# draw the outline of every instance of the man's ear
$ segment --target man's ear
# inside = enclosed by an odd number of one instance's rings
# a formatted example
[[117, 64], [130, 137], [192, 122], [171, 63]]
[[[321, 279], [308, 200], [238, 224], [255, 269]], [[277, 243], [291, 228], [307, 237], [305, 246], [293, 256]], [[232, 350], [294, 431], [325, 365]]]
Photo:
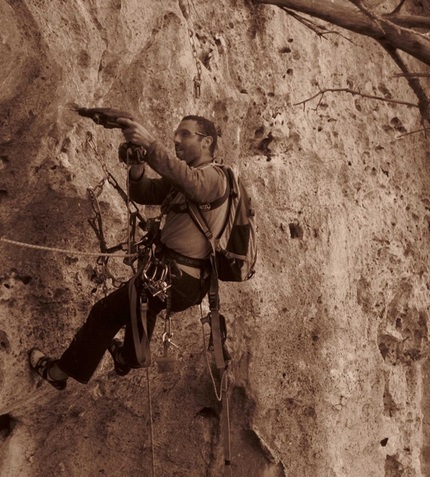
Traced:
[[205, 136], [202, 140], [202, 146], [203, 144], [205, 148], [209, 149], [213, 142], [213, 138], [210, 136]]

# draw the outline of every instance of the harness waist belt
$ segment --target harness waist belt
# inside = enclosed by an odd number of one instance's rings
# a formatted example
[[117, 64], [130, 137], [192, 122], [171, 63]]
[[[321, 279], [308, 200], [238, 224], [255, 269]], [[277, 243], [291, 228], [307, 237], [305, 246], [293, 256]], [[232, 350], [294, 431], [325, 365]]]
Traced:
[[195, 268], [202, 269], [210, 266], [210, 259], [200, 259], [188, 257], [181, 254], [169, 248], [163, 244], [161, 244], [161, 248], [160, 252], [166, 259], [170, 259], [175, 261], [176, 263], [189, 266]]

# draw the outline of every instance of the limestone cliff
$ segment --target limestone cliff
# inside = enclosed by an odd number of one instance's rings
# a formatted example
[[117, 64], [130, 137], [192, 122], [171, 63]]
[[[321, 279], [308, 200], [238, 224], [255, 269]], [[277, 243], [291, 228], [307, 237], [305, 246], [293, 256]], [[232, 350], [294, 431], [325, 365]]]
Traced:
[[[430, 393], [428, 356], [430, 220], [430, 167], [427, 139], [421, 134], [406, 134], [422, 128], [417, 108], [340, 93], [328, 93], [302, 105], [295, 105], [326, 88], [352, 88], [368, 94], [415, 103], [415, 98], [389, 58], [374, 42], [347, 32], [319, 37], [277, 7], [257, 6], [246, 0], [195, 1], [80, 0], [0, 0], [0, 84], [0, 177], [1, 237], [11, 240], [71, 251], [62, 253], [0, 242], [0, 473], [1, 477], [114, 476], [151, 476], [151, 452], [146, 371], [138, 370], [123, 378], [115, 376], [111, 360], [107, 356], [87, 386], [72, 382], [61, 394], [30, 373], [26, 351], [36, 345], [58, 357], [84, 321], [92, 304], [104, 295], [96, 256], [78, 255], [74, 251], [98, 253], [99, 244], [87, 220], [94, 216], [87, 193], [105, 178], [106, 167], [125, 188], [126, 172], [116, 157], [122, 133], [104, 129], [76, 115], [68, 105], [107, 106], [128, 110], [170, 147], [173, 130], [185, 114], [204, 114], [220, 126], [219, 159], [238, 168], [252, 195], [258, 219], [259, 261], [255, 278], [243, 284], [222, 284], [222, 310], [227, 318], [234, 361], [231, 367], [231, 438], [234, 477], [390, 477], [430, 475]], [[175, 342], [179, 344], [177, 374], [158, 374], [156, 367], [149, 369], [156, 476], [219, 477], [223, 472], [223, 445], [219, 419], [219, 407], [205, 361], [198, 307], [174, 316]], [[115, 189], [105, 181], [99, 199], [110, 246], [124, 240], [126, 232], [126, 206]], [[130, 277], [130, 269], [116, 259], [111, 269], [118, 278]], [[160, 320], [153, 343], [154, 356], [162, 354]], [[194, 89], [200, 79], [200, 96]]]

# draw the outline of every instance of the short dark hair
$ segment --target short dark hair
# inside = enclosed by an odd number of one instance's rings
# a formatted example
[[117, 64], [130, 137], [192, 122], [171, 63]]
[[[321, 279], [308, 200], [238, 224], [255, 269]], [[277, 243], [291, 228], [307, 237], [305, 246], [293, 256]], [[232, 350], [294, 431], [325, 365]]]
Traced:
[[215, 126], [213, 122], [202, 116], [194, 115], [188, 115], [183, 118], [182, 121], [188, 120], [192, 120], [198, 123], [201, 132], [208, 136], [212, 137], [213, 140], [209, 150], [213, 157], [217, 146], [217, 131]]

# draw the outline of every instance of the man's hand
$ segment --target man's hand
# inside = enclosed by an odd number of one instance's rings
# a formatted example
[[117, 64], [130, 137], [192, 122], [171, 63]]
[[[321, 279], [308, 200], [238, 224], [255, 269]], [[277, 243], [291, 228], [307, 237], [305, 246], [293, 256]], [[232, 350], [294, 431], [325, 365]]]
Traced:
[[116, 121], [124, 126], [122, 132], [127, 142], [130, 142], [136, 145], [142, 146], [147, 149], [156, 139], [149, 133], [145, 127], [140, 124], [129, 119], [124, 118], [120, 118]]

